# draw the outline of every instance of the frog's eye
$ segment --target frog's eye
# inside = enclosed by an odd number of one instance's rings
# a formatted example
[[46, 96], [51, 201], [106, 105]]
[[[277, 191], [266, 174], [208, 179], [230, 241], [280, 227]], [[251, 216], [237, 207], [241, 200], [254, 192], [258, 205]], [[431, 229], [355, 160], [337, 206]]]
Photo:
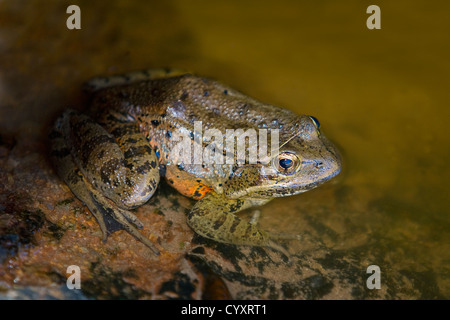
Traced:
[[309, 117], [312, 121], [317, 129], [319, 130], [320, 128], [320, 123], [317, 118], [313, 117], [314, 116], [309, 116]]
[[278, 156], [274, 158], [274, 166], [276, 167], [277, 171], [283, 174], [288, 175], [292, 174], [292, 173], [296, 172], [300, 165], [300, 160], [296, 154], [289, 152], [283, 152], [278, 155]]

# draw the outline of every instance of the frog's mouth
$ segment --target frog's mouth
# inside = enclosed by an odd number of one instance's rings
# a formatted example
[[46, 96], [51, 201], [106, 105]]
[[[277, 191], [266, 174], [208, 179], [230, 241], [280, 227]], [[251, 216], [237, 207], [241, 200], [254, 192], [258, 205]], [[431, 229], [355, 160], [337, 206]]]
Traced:
[[253, 187], [248, 194], [249, 195], [254, 198], [270, 198], [283, 197], [295, 195], [311, 190], [328, 181], [340, 173], [340, 165], [336, 163], [336, 169], [328, 174], [318, 178], [317, 177], [312, 179], [308, 182], [296, 182], [294, 178], [292, 181], [286, 181], [286, 179], [281, 180], [274, 184], [269, 187], [260, 185]]
[[274, 185], [272, 189], [275, 192], [271, 195], [274, 197], [283, 197], [289, 195], [294, 195], [302, 193], [310, 190], [315, 188], [337, 176], [340, 172], [340, 167], [327, 176], [321, 178], [309, 183], [292, 183], [282, 186]]

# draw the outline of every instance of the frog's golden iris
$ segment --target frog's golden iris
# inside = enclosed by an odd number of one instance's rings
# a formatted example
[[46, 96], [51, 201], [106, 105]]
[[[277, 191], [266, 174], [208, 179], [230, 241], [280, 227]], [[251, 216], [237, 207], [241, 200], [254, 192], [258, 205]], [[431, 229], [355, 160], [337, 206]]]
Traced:
[[283, 152], [279, 154], [274, 158], [274, 165], [278, 171], [280, 173], [286, 175], [290, 175], [295, 173], [299, 168], [301, 164], [301, 161], [297, 155], [293, 153], [289, 152]]

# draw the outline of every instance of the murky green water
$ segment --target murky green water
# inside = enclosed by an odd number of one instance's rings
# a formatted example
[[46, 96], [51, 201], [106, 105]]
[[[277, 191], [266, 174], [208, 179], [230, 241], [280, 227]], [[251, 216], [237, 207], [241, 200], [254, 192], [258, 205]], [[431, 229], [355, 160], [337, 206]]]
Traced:
[[[326, 245], [351, 251], [352, 247], [364, 246], [368, 264], [377, 264], [388, 278], [382, 285], [390, 291], [389, 272], [415, 278], [421, 298], [450, 298], [450, 213], [448, 200], [450, 175], [449, 97], [450, 50], [448, 13], [450, 6], [447, 2], [407, 1], [245, 1], [176, 1], [157, 2], [121, 1], [94, 5], [89, 1], [78, 1], [82, 14], [82, 30], [69, 31], [65, 28], [66, 8], [72, 2], [48, 1], [45, 5], [23, 2], [13, 6], [9, 0], [0, 4], [9, 13], [3, 23], [2, 42], [14, 41], [3, 53], [8, 61], [20, 60], [15, 67], [3, 65], [3, 83], [15, 88], [12, 97], [22, 108], [0, 108], [0, 125], [3, 134], [35, 137], [55, 110], [60, 108], [58, 103], [76, 95], [80, 83], [93, 75], [164, 66], [177, 67], [218, 79], [260, 100], [318, 117], [325, 133], [339, 145], [344, 157], [345, 169], [335, 183], [297, 197], [276, 200], [267, 210], [277, 210], [280, 206], [300, 216], [303, 209], [298, 202], [319, 203], [324, 195], [333, 194], [334, 211], [320, 218], [325, 228], [323, 238]], [[381, 9], [381, 30], [368, 30], [366, 7], [376, 3]], [[11, 83], [15, 73], [29, 76], [25, 82]], [[412, 288], [394, 288], [408, 296]], [[38, 88], [33, 85], [38, 82], [43, 84]], [[19, 16], [27, 18], [23, 24]]]
[[[450, 214], [448, 198], [450, 171], [447, 162], [450, 158], [449, 105], [450, 44], [448, 35], [450, 24], [446, 18], [450, 6], [445, 2], [430, 4], [424, 1], [379, 1], [375, 3], [381, 8], [381, 30], [369, 30], [366, 25], [368, 1], [322, 1], [318, 2], [300, 1], [262, 2], [241, 4], [237, 1], [222, 2], [213, 6], [207, 1], [199, 1], [194, 5], [180, 0], [174, 4], [186, 29], [190, 30], [197, 56], [187, 63], [189, 67], [217, 77], [264, 101], [288, 107], [300, 113], [313, 114], [319, 118], [327, 135], [337, 142], [343, 152], [346, 167], [338, 183], [340, 212], [353, 220], [357, 232], [365, 233], [375, 246], [385, 246], [386, 261], [370, 261], [385, 269], [413, 270], [436, 279], [440, 292], [450, 298]], [[356, 234], [343, 236], [354, 241]], [[427, 290], [427, 280], [423, 280], [423, 291]]]

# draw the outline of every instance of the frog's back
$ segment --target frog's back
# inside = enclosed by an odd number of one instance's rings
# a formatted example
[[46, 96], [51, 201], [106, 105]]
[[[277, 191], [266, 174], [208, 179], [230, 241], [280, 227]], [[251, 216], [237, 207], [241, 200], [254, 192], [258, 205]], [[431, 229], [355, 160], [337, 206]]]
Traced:
[[[285, 141], [298, 132], [299, 116], [288, 110], [262, 103], [216, 81], [189, 74], [172, 76], [162, 77], [103, 88], [96, 93], [93, 99], [92, 109], [98, 121], [107, 122], [109, 117], [121, 118], [125, 121], [135, 121], [148, 140], [152, 148], [156, 150], [160, 164], [164, 166], [164, 172], [168, 181], [182, 194], [196, 198], [200, 198], [213, 189], [220, 194], [222, 185], [236, 168], [233, 164], [225, 163], [215, 167], [194, 165], [193, 153], [190, 164], [182, 165], [173, 161], [174, 157], [173, 151], [179, 141], [173, 138], [174, 134], [184, 134], [190, 138], [193, 145], [199, 142], [194, 140], [196, 125], [200, 124], [203, 132], [209, 129], [219, 130], [223, 137], [228, 129], [241, 129], [245, 131], [249, 129], [280, 129], [280, 141]], [[222, 147], [225, 155], [228, 150], [225, 143]], [[202, 145], [203, 151], [208, 143], [203, 140]]]
[[297, 122], [298, 115], [288, 110], [262, 103], [216, 81], [189, 74], [184, 74], [139, 81], [126, 84], [103, 88], [95, 94], [93, 102], [93, 110], [100, 110], [103, 115], [106, 109], [135, 117], [139, 122], [149, 122], [157, 120], [161, 122], [181, 122], [186, 126], [193, 126], [195, 121], [201, 121], [204, 129], [214, 128], [219, 130], [247, 128], [262, 129], [268, 128], [275, 129], [286, 129]]

